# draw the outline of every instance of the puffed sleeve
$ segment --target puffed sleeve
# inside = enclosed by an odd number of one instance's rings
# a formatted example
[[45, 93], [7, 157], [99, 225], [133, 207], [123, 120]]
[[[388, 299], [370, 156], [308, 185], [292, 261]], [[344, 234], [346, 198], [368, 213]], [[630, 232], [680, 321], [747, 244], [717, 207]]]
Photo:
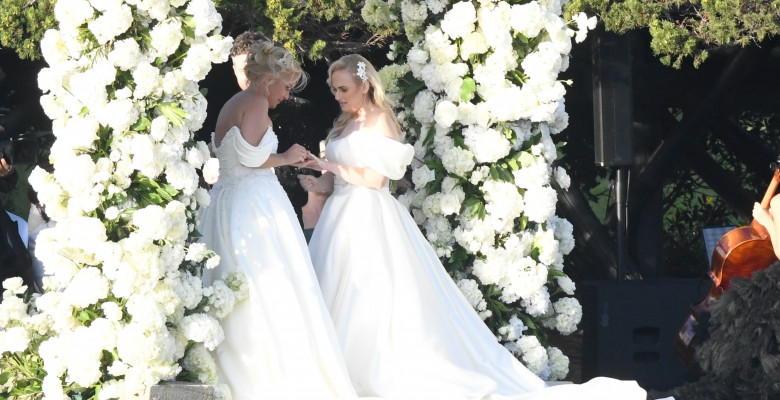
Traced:
[[256, 147], [246, 141], [239, 133], [234, 141], [235, 149], [238, 157], [238, 161], [244, 166], [252, 168], [259, 167], [265, 163], [274, 150], [274, 143], [270, 142], [262, 141]]
[[414, 149], [412, 145], [402, 143], [387, 137], [381, 135], [368, 133], [361, 133], [360, 138], [367, 150], [363, 158], [364, 165], [385, 176], [393, 180], [397, 180], [403, 177], [407, 167], [412, 161], [414, 154]]

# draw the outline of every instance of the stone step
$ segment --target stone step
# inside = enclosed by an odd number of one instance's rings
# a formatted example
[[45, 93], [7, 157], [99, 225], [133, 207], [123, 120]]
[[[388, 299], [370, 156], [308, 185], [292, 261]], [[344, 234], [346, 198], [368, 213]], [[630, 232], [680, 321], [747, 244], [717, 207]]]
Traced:
[[214, 400], [214, 386], [196, 383], [172, 381], [173, 382], [162, 382], [152, 387], [150, 393], [150, 400]]

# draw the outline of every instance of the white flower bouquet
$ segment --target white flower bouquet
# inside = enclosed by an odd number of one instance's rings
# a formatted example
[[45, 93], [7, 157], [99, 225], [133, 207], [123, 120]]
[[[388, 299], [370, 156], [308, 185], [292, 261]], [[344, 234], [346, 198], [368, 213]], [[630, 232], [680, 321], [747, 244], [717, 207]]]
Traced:
[[206, 101], [198, 85], [215, 63], [225, 62], [233, 39], [219, 35], [222, 21], [211, 0], [59, 0], [53, 10], [60, 27], [46, 32], [40, 47], [49, 66], [39, 73], [43, 109], [52, 120], [56, 140], [51, 149], [52, 171], [35, 168], [29, 180], [56, 226], [40, 233], [36, 254], [45, 265], [44, 293], [30, 295], [16, 278], [4, 282], [3, 301], [0, 306], [0, 398], [95, 399], [147, 399], [150, 387], [163, 380], [190, 380], [213, 384], [217, 379], [210, 353], [224, 337], [218, 320], [228, 314], [235, 303], [246, 296], [246, 285], [241, 275], [231, 275], [209, 287], [202, 287], [201, 270], [217, 266], [220, 257], [197, 241], [197, 210], [208, 204], [208, 193], [198, 186], [197, 171], [209, 157], [207, 145], [192, 138], [205, 119]]

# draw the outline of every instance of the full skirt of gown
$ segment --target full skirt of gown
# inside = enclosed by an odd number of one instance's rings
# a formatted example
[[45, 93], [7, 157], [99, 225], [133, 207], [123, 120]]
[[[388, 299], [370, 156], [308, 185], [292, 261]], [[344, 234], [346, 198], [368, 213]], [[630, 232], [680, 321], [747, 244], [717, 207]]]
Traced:
[[[446, 271], [405, 207], [392, 196], [387, 188], [375, 189], [351, 185], [337, 177], [333, 193], [326, 203], [309, 244], [312, 260], [343, 351], [352, 382], [358, 395], [397, 399], [455, 400], [596, 399], [645, 400], [647, 394], [635, 382], [598, 378], [581, 385], [566, 384], [549, 387], [503, 347], [468, 302]], [[326, 152], [328, 159], [343, 164], [371, 168], [396, 180], [403, 173], [392, 161], [393, 156], [402, 158], [397, 163], [405, 167], [411, 157], [397, 142], [371, 133], [358, 131], [329, 143]]]
[[225, 338], [215, 351], [219, 383], [228, 383], [234, 399], [248, 400], [271, 399], [338, 399], [355, 397], [328, 312], [321, 295], [300, 226], [288, 197], [271, 169], [248, 168], [240, 164], [237, 152], [256, 152], [264, 146], [267, 153], [276, 151], [276, 138], [270, 128], [256, 150], [244, 141], [237, 128], [232, 128], [216, 151], [220, 161], [220, 179], [210, 191], [211, 203], [201, 214], [199, 229], [203, 236], [202, 240], [221, 257], [220, 265], [214, 269], [204, 271], [204, 285], [222, 278], [225, 273], [240, 271], [246, 275], [250, 297], [236, 304], [233, 310], [222, 322]]

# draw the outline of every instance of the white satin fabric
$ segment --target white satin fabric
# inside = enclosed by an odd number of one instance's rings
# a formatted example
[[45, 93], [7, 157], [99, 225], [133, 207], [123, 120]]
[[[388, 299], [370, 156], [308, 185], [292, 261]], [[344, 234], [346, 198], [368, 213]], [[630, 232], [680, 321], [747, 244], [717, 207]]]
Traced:
[[[358, 395], [407, 400], [602, 399], [645, 400], [646, 394], [636, 383], [603, 378], [595, 379], [583, 385], [561, 385], [550, 387], [526, 368], [498, 342], [453, 282], [406, 209], [389, 192], [387, 186], [379, 190], [351, 185], [336, 177], [334, 192], [325, 205], [310, 242], [309, 247], [324, 299], [330, 311], [352, 381]], [[330, 140], [326, 150], [326, 158], [339, 164], [371, 168], [398, 179], [412, 158], [412, 147], [372, 133], [357, 131], [340, 139]]]
[[204, 284], [209, 284], [231, 271], [244, 271], [249, 285], [249, 298], [239, 303], [222, 323], [226, 339], [215, 350], [219, 382], [228, 384], [235, 400], [278, 399], [351, 399], [356, 397], [350, 382], [329, 315], [323, 302], [299, 223], [289, 200], [272, 169], [250, 168], [261, 165], [277, 149], [278, 141], [270, 127], [257, 147], [245, 141], [237, 127], [229, 130], [216, 151], [220, 164], [220, 178], [211, 191], [211, 204], [201, 213], [199, 230], [203, 235], [203, 241], [221, 256], [221, 263], [216, 269], [203, 271]]

